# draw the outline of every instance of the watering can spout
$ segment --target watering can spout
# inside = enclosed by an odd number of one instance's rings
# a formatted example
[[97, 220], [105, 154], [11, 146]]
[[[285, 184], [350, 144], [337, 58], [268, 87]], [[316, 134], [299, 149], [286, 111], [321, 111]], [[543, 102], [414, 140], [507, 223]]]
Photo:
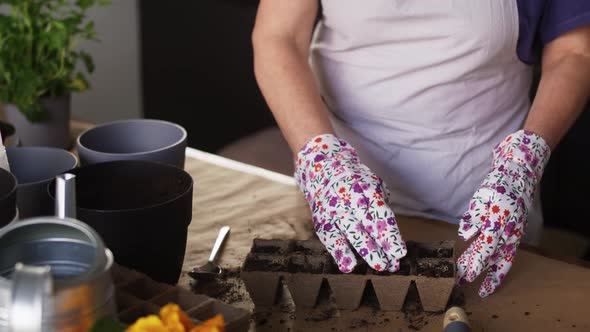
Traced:
[[66, 173], [56, 177], [55, 196], [56, 197], [55, 204], [55, 212], [57, 217], [61, 219], [71, 218], [72, 219], [76, 219], [76, 176], [72, 174]]

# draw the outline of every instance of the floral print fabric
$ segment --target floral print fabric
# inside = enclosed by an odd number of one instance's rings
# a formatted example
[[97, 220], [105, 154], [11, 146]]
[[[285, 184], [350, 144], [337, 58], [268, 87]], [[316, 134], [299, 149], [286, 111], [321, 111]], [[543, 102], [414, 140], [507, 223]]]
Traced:
[[383, 181], [365, 165], [361, 163], [354, 148], [344, 141], [331, 134], [325, 134], [315, 137], [309, 141], [298, 154], [295, 163], [295, 178], [311, 209], [315, 231], [321, 241], [334, 258], [342, 272], [348, 273], [353, 271], [357, 264], [357, 257], [361, 257], [372, 268], [378, 271], [396, 272], [399, 268], [399, 259], [406, 255], [407, 250], [398, 228], [394, 213], [387, 204], [388, 192]]
[[522, 130], [506, 137], [494, 150], [492, 168], [470, 202], [469, 210], [462, 217], [459, 229], [459, 236], [465, 240], [478, 236], [457, 261], [457, 272], [460, 284], [474, 281], [482, 271], [489, 270], [479, 290], [479, 295], [484, 298], [494, 292], [500, 285], [513, 264], [516, 252], [526, 228], [528, 212], [532, 204], [535, 189], [550, 155], [550, 148], [539, 135]]

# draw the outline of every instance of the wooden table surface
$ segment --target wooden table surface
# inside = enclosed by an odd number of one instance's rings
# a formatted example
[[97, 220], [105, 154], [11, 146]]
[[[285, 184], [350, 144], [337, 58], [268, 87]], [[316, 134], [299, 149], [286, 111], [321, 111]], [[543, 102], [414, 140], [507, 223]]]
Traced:
[[[232, 226], [231, 235], [219, 263], [225, 267], [239, 267], [248, 251], [254, 238], [306, 239], [313, 235], [308, 207], [292, 178], [188, 148], [185, 168], [195, 181], [192, 222], [189, 228], [189, 235], [182, 276], [179, 285], [189, 288], [190, 279], [186, 274], [192, 267], [203, 264], [207, 259], [219, 228], [224, 225]], [[473, 331], [590, 331], [590, 268], [547, 257], [530, 250], [521, 249], [515, 263], [502, 288], [487, 299], [480, 299], [477, 294], [478, 282], [461, 289], [465, 296], [466, 310], [470, 315]], [[372, 308], [361, 308], [354, 311], [340, 311], [331, 319], [318, 321], [305, 319], [308, 312], [298, 312], [295, 318], [276, 309], [268, 318], [268, 324], [251, 327], [253, 331], [410, 331], [408, 319], [399, 313], [372, 313]], [[400, 228], [405, 240], [430, 241], [449, 239], [457, 240], [459, 251], [467, 245], [456, 237], [456, 226], [442, 222], [398, 216]], [[426, 317], [427, 324], [420, 331], [442, 331], [442, 315]], [[72, 137], [91, 126], [83, 122], [72, 122]], [[252, 310], [252, 305], [247, 298], [241, 305]]]
[[[189, 283], [186, 273], [191, 267], [203, 264], [206, 260], [220, 226], [231, 225], [232, 231], [221, 261], [224, 267], [239, 267], [251, 245], [252, 240], [257, 237], [267, 238], [304, 239], [312, 236], [309, 208], [291, 178], [250, 167], [216, 156], [189, 149], [186, 168], [195, 181], [193, 219], [189, 229], [189, 238], [180, 285], [188, 287]], [[462, 288], [474, 331], [590, 331], [590, 269], [543, 256], [527, 250], [520, 250], [517, 260], [504, 285], [497, 293], [485, 299], [480, 299], [477, 294], [478, 283]], [[357, 331], [407, 331], [409, 324], [402, 313], [379, 313], [373, 322], [358, 324], [360, 317], [366, 317], [368, 309], [362, 308], [355, 311], [341, 312], [333, 319], [316, 322], [305, 320], [304, 314], [300, 314], [289, 322], [278, 324], [279, 314], [269, 317], [269, 323], [254, 329], [258, 331], [287, 331], [287, 326], [293, 331], [343, 331], [355, 326]], [[401, 232], [406, 240], [429, 241], [453, 239], [458, 241], [460, 251], [466, 245], [456, 237], [456, 226], [441, 222], [398, 216]], [[427, 317], [428, 323], [421, 331], [442, 331], [442, 315]]]

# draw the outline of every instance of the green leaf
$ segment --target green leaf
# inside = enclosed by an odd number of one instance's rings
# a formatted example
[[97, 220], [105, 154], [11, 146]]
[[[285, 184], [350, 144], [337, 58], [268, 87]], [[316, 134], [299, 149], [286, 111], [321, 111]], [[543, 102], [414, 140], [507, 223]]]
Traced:
[[125, 332], [126, 326], [118, 321], [109, 316], [101, 319], [97, 320], [94, 324], [90, 329], [89, 332]]
[[88, 90], [90, 86], [90, 84], [82, 73], [77, 73], [74, 79], [70, 84], [70, 87], [72, 91], [81, 92]]
[[0, 5], [4, 10], [0, 17], [0, 100], [5, 103], [15, 104], [29, 120], [36, 121], [44, 117], [44, 113], [38, 103], [38, 97], [45, 95], [62, 95], [70, 92], [87, 90], [89, 86], [86, 76], [76, 72], [79, 64], [83, 65], [88, 73], [92, 73], [95, 68], [91, 55], [74, 48], [74, 41], [97, 40], [94, 22], [86, 20], [86, 11], [94, 6], [109, 4], [106, 0], [0, 0]]
[[83, 23], [83, 20], [80, 14], [74, 12], [69, 14], [72, 16], [69, 16], [60, 21], [62, 22], [62, 23], [70, 33], [74, 32], [78, 32], [82, 30], [78, 27]]
[[23, 0], [4, 0], [0, 1], [1, 4], [6, 4], [10, 5], [15, 6], [20, 2]]
[[81, 51], [79, 54], [79, 55], [83, 62], [88, 73], [93, 73], [95, 69], [95, 65], [93, 60], [91, 56], [87, 52]]
[[89, 22], [84, 26], [83, 30], [87, 33], [93, 32], [95, 28], [94, 22], [90, 21], [92, 22]]
[[82, 92], [88, 90], [88, 83], [85, 81], [81, 79], [75, 79], [70, 83], [70, 87], [72, 91], [78, 92]]
[[82, 9], [84, 10], [88, 9], [94, 5], [95, 4], [95, 0], [77, 0], [76, 5]]
[[37, 122], [41, 122], [45, 120], [47, 116], [47, 115], [42, 109], [38, 101], [30, 101], [32, 102], [28, 105], [29, 106], [16, 104], [20, 111], [25, 115], [28, 120], [34, 123]]

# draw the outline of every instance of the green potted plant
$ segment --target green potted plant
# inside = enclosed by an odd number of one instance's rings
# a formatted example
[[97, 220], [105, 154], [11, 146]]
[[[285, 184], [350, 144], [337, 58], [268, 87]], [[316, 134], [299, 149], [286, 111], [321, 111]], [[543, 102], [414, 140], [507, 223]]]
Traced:
[[0, 21], [0, 102], [5, 105], [5, 117], [8, 122], [14, 125], [22, 145], [39, 145], [66, 148], [70, 145], [69, 129], [70, 113], [70, 97], [72, 92], [81, 92], [90, 88], [84, 73], [92, 73], [94, 69], [92, 57], [87, 53], [76, 48], [78, 42], [88, 40], [97, 40], [93, 22], [87, 19], [88, 10], [95, 6], [108, 4], [109, 0], [0, 0]]

